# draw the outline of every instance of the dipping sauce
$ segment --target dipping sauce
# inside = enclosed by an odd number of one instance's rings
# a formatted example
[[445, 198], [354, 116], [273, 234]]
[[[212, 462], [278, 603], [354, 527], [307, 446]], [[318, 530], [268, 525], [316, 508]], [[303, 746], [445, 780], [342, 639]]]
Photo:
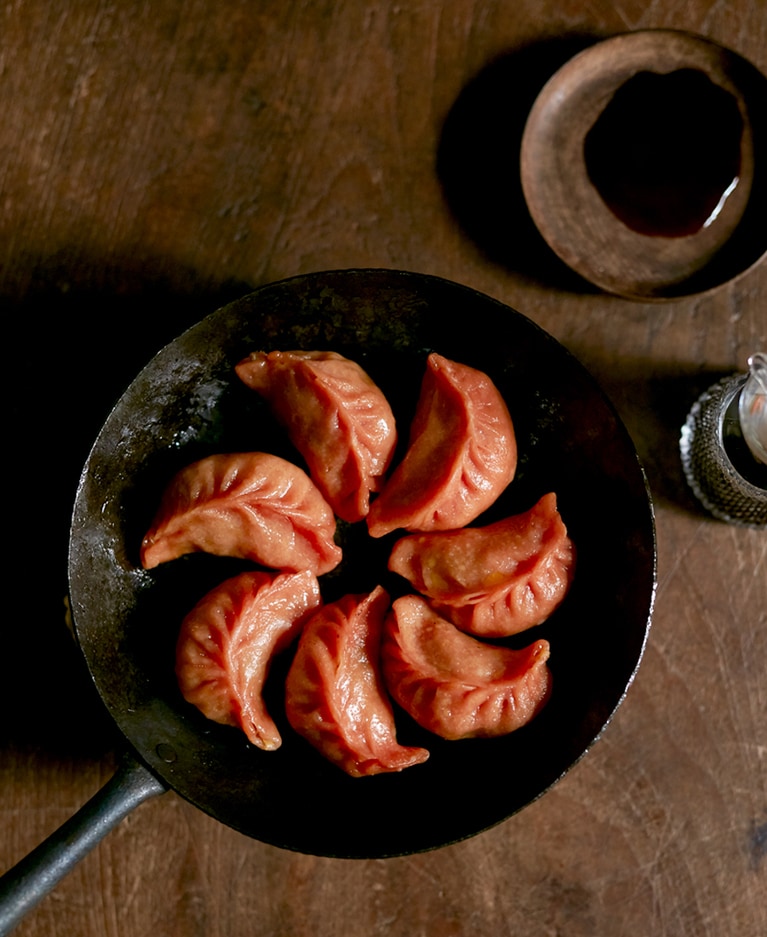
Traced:
[[697, 69], [686, 68], [663, 74], [643, 70], [626, 81], [616, 92], [586, 136], [583, 147], [587, 174], [607, 206], [625, 225], [639, 233], [656, 237], [689, 237], [713, 222], [739, 182], [743, 120], [736, 98]]

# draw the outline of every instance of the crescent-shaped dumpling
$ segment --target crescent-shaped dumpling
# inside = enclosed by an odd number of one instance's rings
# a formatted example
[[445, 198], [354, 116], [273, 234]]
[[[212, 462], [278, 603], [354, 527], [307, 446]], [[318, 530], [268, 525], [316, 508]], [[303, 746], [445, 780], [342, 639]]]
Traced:
[[326, 758], [354, 778], [400, 770], [426, 761], [429, 753], [424, 748], [401, 746], [397, 741], [393, 710], [384, 688], [379, 661], [380, 639], [384, 617], [389, 607], [389, 595], [379, 586], [366, 595], [346, 595], [336, 602], [324, 606], [309, 619], [304, 628], [286, 682], [286, 715], [291, 726]]
[[462, 632], [432, 609], [423, 597], [411, 595], [396, 599], [386, 619], [382, 643], [382, 667], [386, 684], [393, 698], [424, 728], [448, 740], [505, 735], [528, 723], [546, 703], [551, 689], [551, 676], [547, 664], [549, 645], [544, 639], [518, 650], [487, 644]]
[[389, 569], [406, 578], [417, 591], [431, 599], [433, 607], [463, 630], [482, 637], [506, 637], [541, 623], [549, 617], [565, 598], [572, 581], [576, 552], [557, 508], [556, 494], [545, 494], [530, 510], [482, 527], [405, 536], [395, 544], [390, 555]]
[[334, 540], [336, 525], [332, 510], [306, 473], [286, 460], [270, 454], [254, 452], [213, 455], [185, 467], [171, 481], [164, 492], [157, 512], [142, 542], [140, 556], [142, 565], [148, 569], [191, 552], [202, 552], [250, 560], [268, 567], [289, 571], [308, 570], [318, 575], [333, 569], [340, 561], [343, 552]]
[[182, 695], [208, 718], [216, 722], [241, 728], [251, 743], [265, 750], [274, 750], [281, 745], [281, 736], [264, 703], [263, 689], [273, 658], [293, 641], [308, 615], [321, 604], [318, 580], [312, 573], [271, 573], [255, 571], [241, 574], [224, 582], [204, 596], [184, 619], [178, 636], [176, 652], [176, 674]]
[[385, 395], [359, 365], [335, 352], [315, 351], [254, 352], [236, 365], [236, 373], [245, 384], [267, 400], [273, 413], [286, 429], [293, 444], [305, 459], [310, 475], [337, 515], [348, 522], [358, 522], [368, 514], [370, 492], [379, 490], [393, 454], [397, 438], [394, 416]]
[[367, 519], [369, 534], [380, 537], [398, 528], [414, 531], [446, 530], [461, 527], [471, 522], [492, 504], [511, 481], [516, 471], [517, 449], [512, 421], [503, 397], [489, 377], [483, 372], [433, 353], [428, 358], [415, 415], [410, 430], [409, 447], [402, 461], [393, 472], [380, 495], [372, 503]]

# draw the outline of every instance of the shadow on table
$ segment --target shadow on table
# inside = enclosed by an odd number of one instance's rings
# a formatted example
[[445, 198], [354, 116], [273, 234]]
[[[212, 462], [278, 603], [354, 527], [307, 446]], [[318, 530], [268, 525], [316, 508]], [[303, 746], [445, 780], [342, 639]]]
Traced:
[[22, 297], [0, 297], [6, 321], [6, 358], [3, 368], [7, 478], [6, 501], [6, 549], [10, 542], [11, 562], [7, 568], [4, 601], [2, 705], [0, 752], [10, 748], [42, 758], [94, 758], [114, 748], [116, 731], [97, 697], [82, 658], [67, 627], [67, 557], [70, 517], [80, 472], [97, 433], [115, 402], [137, 373], [163, 345], [209, 312], [251, 290], [244, 284], [206, 285], [189, 271], [153, 269], [152, 264], [127, 257], [124, 264], [100, 265], [77, 282], [64, 258], [51, 258], [33, 266]]
[[436, 170], [447, 202], [460, 226], [490, 260], [544, 285], [575, 293], [595, 293], [596, 289], [564, 264], [548, 246], [538, 231], [527, 208], [520, 179], [519, 154], [526, 120], [538, 94], [549, 78], [573, 56], [603, 37], [577, 34], [543, 40], [505, 54], [490, 63], [463, 89], [446, 118], [437, 150]]

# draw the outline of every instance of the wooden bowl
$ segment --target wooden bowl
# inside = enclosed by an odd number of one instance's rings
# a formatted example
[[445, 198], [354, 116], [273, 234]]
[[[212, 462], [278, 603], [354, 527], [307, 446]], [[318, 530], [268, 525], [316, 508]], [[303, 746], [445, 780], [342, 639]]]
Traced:
[[733, 52], [703, 38], [673, 30], [648, 30], [614, 36], [585, 50], [566, 63], [544, 86], [527, 119], [521, 147], [522, 188], [533, 220], [553, 251], [581, 276], [606, 291], [634, 299], [668, 299], [709, 290], [745, 272], [767, 251], [767, 79], [752, 65]]

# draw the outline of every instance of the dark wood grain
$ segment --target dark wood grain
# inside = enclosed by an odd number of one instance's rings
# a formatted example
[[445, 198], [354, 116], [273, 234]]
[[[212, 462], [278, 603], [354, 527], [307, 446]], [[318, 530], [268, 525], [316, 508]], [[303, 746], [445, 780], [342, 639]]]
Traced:
[[[339, 861], [282, 852], [234, 833], [171, 794], [146, 804], [127, 819], [19, 926], [19, 937], [199, 937], [382, 935], [659, 935], [663, 937], [759, 937], [767, 931], [767, 543], [764, 532], [732, 528], [706, 516], [686, 489], [678, 458], [678, 429], [697, 394], [767, 343], [767, 263], [709, 294], [658, 305], [602, 295], [570, 273], [537, 236], [519, 196], [518, 151], [523, 117], [546, 78], [578, 47], [622, 30], [661, 26], [692, 30], [722, 43], [767, 71], [767, 14], [763, 0], [656, 2], [632, 0], [485, 2], [222, 2], [163, 0], [150, 4], [12, 2], [0, 11], [0, 293], [6, 326], [5, 352], [6, 560], [0, 760], [0, 870], [11, 866], [90, 797], [112, 773], [120, 742], [102, 710], [65, 625], [66, 557], [69, 516], [80, 466], [114, 400], [156, 348], [216, 306], [263, 283], [311, 270], [357, 266], [395, 267], [437, 274], [483, 290], [526, 314], [570, 348], [610, 394], [636, 441], [657, 505], [659, 576], [655, 619], [643, 665], [625, 703], [592, 752], [547, 795], [511, 820], [474, 839], [435, 852], [395, 860]], [[449, 796], [482, 797], [475, 789]]]

